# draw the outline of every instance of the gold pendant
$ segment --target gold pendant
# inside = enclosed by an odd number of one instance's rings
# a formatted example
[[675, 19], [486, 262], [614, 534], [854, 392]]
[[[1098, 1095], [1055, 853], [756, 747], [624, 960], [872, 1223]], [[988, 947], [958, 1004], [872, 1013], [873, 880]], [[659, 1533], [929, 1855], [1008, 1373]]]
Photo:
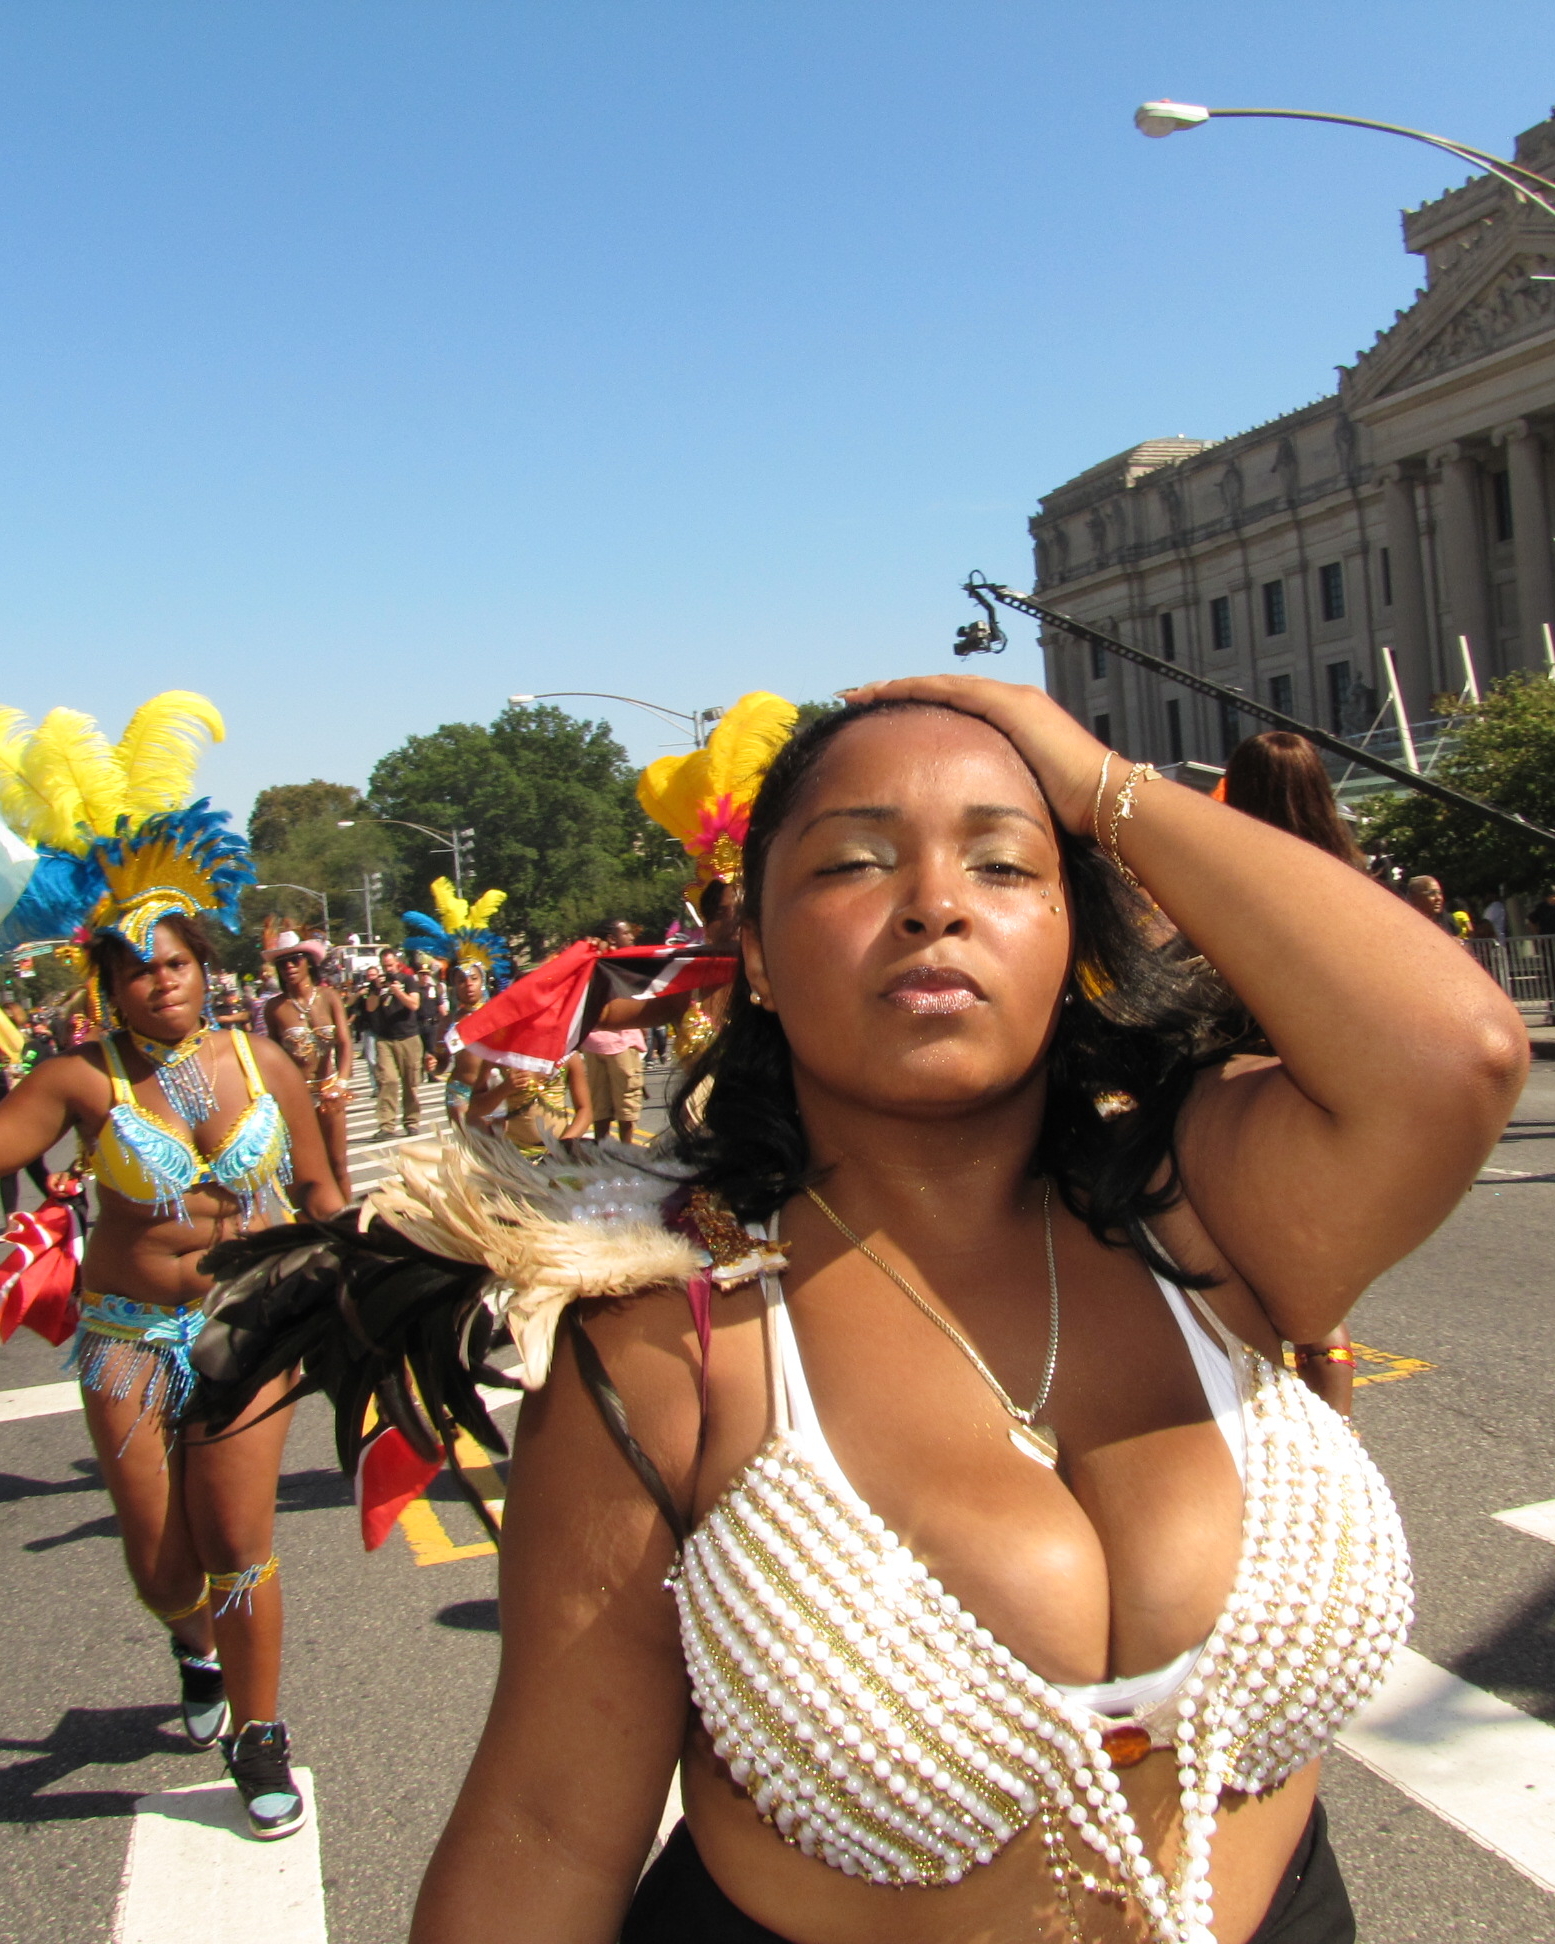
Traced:
[[1025, 1425], [1011, 1425], [1008, 1434], [1010, 1441], [1015, 1448], [1047, 1468], [1056, 1469], [1059, 1454], [1056, 1436], [1051, 1427], [1043, 1424]]

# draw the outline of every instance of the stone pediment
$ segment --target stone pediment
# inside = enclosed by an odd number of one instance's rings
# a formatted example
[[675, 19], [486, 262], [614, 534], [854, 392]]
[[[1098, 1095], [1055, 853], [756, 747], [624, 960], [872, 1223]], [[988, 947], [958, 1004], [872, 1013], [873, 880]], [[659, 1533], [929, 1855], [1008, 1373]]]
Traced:
[[1525, 221], [1496, 223], [1473, 242], [1447, 271], [1341, 377], [1341, 393], [1350, 411], [1473, 363], [1522, 341], [1555, 330], [1555, 281], [1536, 281], [1537, 271], [1555, 279], [1555, 225]]

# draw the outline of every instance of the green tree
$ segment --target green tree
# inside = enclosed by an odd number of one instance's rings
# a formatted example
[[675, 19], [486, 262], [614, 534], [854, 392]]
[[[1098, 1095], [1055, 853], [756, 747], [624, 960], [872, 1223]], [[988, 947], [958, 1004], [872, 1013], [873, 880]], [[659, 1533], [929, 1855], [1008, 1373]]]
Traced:
[[[361, 791], [352, 786], [315, 779], [307, 783], [277, 785], [258, 793], [248, 826], [257, 880], [267, 888], [244, 893], [244, 928], [236, 941], [222, 941], [223, 961], [247, 972], [258, 967], [261, 929], [265, 918], [274, 915], [285, 926], [301, 930], [323, 921], [323, 903], [309, 893], [318, 892], [328, 899], [331, 936], [338, 942], [349, 931], [363, 929], [362, 877], [373, 870], [386, 874], [382, 898], [374, 901], [375, 932], [397, 940], [402, 930], [392, 916], [398, 902], [392, 876], [398, 857], [385, 827], [371, 823]], [[381, 914], [391, 920], [387, 934], [377, 922]], [[340, 829], [341, 819], [353, 819], [353, 828]]]
[[278, 852], [286, 848], [299, 827], [322, 824], [334, 826], [339, 819], [354, 818], [365, 802], [361, 792], [353, 786], [314, 779], [305, 784], [276, 785], [257, 794], [248, 824], [249, 840], [256, 852]]
[[[1450, 746], [1436, 768], [1440, 780], [1555, 830], [1555, 683], [1541, 674], [1519, 673], [1496, 679], [1480, 703], [1455, 707]], [[1555, 849], [1488, 818], [1417, 793], [1379, 798], [1361, 831], [1367, 850], [1386, 850], [1406, 873], [1438, 876], [1450, 893], [1486, 901], [1500, 891], [1530, 893], [1541, 889], [1555, 873]]]
[[[613, 914], [656, 927], [668, 923], [689, 872], [677, 844], [641, 813], [634, 796], [636, 773], [604, 724], [580, 720], [549, 706], [506, 709], [493, 725], [453, 724], [410, 739], [375, 765], [368, 790], [373, 811], [443, 830], [474, 828], [473, 863], [466, 869], [466, 894], [502, 887], [510, 898], [498, 922], [538, 955]], [[412, 831], [394, 830], [408, 901], [424, 907], [431, 879], [451, 874], [448, 854]]]

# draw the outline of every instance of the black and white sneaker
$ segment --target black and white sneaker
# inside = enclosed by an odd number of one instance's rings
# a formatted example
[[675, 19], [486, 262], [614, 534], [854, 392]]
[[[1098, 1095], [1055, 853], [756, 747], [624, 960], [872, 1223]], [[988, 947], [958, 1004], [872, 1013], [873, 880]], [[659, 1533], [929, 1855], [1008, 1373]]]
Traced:
[[172, 1651], [180, 1671], [182, 1720], [185, 1733], [192, 1746], [199, 1749], [211, 1748], [231, 1727], [231, 1719], [225, 1693], [223, 1675], [218, 1659], [199, 1656], [175, 1637], [172, 1642]]
[[251, 1831], [257, 1839], [266, 1840], [288, 1836], [302, 1827], [307, 1819], [307, 1808], [289, 1767], [289, 1742], [284, 1722], [248, 1722], [236, 1736], [223, 1735], [221, 1743], [228, 1770], [243, 1798]]

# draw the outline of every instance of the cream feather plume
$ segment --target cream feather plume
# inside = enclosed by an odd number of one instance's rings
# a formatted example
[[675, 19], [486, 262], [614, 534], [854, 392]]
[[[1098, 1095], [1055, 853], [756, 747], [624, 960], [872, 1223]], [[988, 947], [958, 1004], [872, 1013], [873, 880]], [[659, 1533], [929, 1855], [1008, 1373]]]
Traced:
[[361, 1212], [363, 1226], [375, 1214], [417, 1246], [458, 1261], [485, 1265], [490, 1273], [486, 1299], [507, 1322], [521, 1357], [512, 1372], [528, 1390], [545, 1384], [556, 1330], [565, 1306], [581, 1297], [625, 1296], [686, 1282], [708, 1259], [688, 1237], [664, 1225], [661, 1202], [676, 1185], [674, 1177], [614, 1143], [586, 1144], [572, 1156], [551, 1142], [541, 1163], [527, 1162], [508, 1142], [466, 1127], [453, 1145], [430, 1141], [402, 1145], [397, 1174], [369, 1193]]
[[208, 699], [191, 691], [171, 690], [152, 697], [136, 710], [116, 748], [123, 769], [127, 812], [135, 821], [160, 811], [181, 809], [191, 796], [194, 776], [207, 741], [223, 742], [226, 734], [221, 714]]

